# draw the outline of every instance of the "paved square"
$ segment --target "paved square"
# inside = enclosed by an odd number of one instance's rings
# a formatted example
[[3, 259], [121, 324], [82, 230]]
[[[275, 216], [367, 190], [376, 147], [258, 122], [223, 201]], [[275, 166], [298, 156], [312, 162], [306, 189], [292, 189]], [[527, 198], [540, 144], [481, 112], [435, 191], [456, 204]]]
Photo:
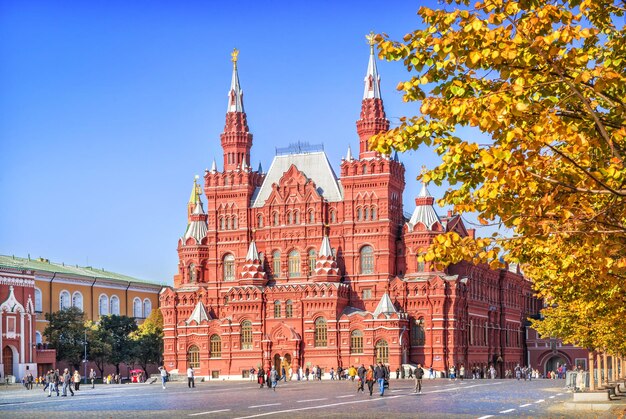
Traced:
[[[564, 392], [564, 380], [538, 380], [530, 382], [511, 380], [469, 380], [452, 382], [448, 380], [424, 380], [422, 395], [413, 394], [413, 380], [393, 380], [383, 398], [379, 396], [375, 387], [373, 396], [356, 392], [356, 383], [348, 381], [295, 381], [280, 383], [276, 391], [260, 387], [254, 382], [246, 381], [230, 382], [220, 381], [197, 383], [196, 388], [190, 390], [184, 382], [170, 382], [164, 391], [158, 382], [153, 384], [99, 385], [94, 389], [86, 385], [73, 397], [47, 397], [40, 388], [32, 390], [0, 390], [0, 416], [7, 418], [41, 417], [50, 415], [68, 417], [182, 417], [193, 418], [322, 417], [344, 417], [365, 418], [382, 416], [443, 418], [448, 417], [486, 418], [491, 416], [556, 417], [585, 417], [578, 412], [569, 412], [562, 409], [563, 402], [571, 399], [571, 394]], [[587, 417], [603, 417], [596, 414]]]

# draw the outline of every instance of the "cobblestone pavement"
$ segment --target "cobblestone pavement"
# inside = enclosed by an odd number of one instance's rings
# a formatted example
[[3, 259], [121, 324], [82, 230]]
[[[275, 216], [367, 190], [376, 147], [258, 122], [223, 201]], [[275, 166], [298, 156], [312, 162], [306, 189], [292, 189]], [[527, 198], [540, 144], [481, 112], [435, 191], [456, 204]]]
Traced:
[[478, 380], [452, 381], [439, 379], [424, 381], [422, 394], [413, 393], [413, 380], [391, 380], [390, 387], [381, 398], [375, 387], [373, 396], [356, 392], [356, 383], [347, 381], [297, 382], [280, 383], [276, 391], [260, 388], [252, 381], [215, 381], [196, 384], [196, 388], [188, 389], [186, 383], [170, 382], [164, 391], [159, 384], [98, 385], [95, 389], [85, 386], [73, 396], [48, 398], [41, 389], [12, 391], [0, 391], [0, 416], [4, 418], [40, 417], [59, 414], [65, 417], [121, 417], [251, 418], [264, 417], [278, 418], [311, 417], [361, 418], [380, 417], [406, 417], [445, 418], [453, 416], [467, 418], [510, 417], [603, 418], [615, 417], [615, 413], [587, 412], [564, 410], [563, 403], [571, 400], [571, 394], [563, 390], [563, 380], [537, 380], [529, 382], [510, 380]]

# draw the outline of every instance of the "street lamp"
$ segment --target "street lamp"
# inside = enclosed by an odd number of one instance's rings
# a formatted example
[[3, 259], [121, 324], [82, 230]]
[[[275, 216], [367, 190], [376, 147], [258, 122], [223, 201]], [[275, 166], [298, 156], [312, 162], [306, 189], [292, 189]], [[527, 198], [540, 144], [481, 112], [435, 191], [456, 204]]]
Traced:
[[87, 383], [87, 376], [86, 372], [87, 364], [87, 347], [86, 328], [84, 331], [84, 343], [83, 341], [84, 347], [84, 357], [83, 361], [84, 367], [84, 373], [83, 378], [85, 386]]

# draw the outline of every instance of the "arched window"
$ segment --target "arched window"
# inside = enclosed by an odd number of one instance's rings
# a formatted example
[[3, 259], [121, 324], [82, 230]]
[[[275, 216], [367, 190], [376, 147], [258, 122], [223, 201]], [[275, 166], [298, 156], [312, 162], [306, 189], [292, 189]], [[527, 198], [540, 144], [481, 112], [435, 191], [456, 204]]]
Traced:
[[275, 251], [272, 256], [272, 261], [273, 267], [272, 265], [273, 274], [274, 278], [278, 278], [280, 277], [281, 265], [281, 256], [279, 251]]
[[274, 303], [274, 318], [280, 318], [281, 316], [281, 305], [280, 301], [276, 300]]
[[327, 323], [324, 317], [320, 317], [315, 320], [314, 344], [315, 347], [327, 347]]
[[235, 257], [231, 254], [227, 254], [223, 259], [224, 281], [231, 281], [235, 280]]
[[152, 310], [151, 300], [150, 302], [150, 300], [146, 298], [143, 302], [143, 317], [146, 318], [149, 316]]
[[292, 318], [293, 316], [293, 304], [291, 300], [287, 300], [286, 302], [285, 313], [285, 317], [288, 318]]
[[116, 315], [120, 315], [120, 308], [119, 299], [116, 295], [112, 295], [110, 299], [110, 313]]
[[383, 339], [380, 339], [376, 344], [375, 350], [376, 358], [376, 363], [380, 363], [387, 364], [389, 361], [389, 350], [387, 341]]
[[241, 342], [241, 350], [247, 350], [252, 349], [252, 341], [253, 343], [252, 334], [252, 323], [248, 320], [246, 320], [241, 323], [241, 333], [240, 338]]
[[309, 267], [310, 273], [313, 274], [315, 270], [316, 264], [316, 252], [314, 249], [310, 249], [308, 253]]
[[411, 336], [411, 346], [424, 346], [425, 342], [424, 317], [420, 317], [419, 319], [415, 319], [412, 323], [410, 332]]
[[360, 330], [355, 330], [351, 332], [351, 338], [350, 353], [355, 354], [359, 354], [363, 353], [363, 332]]
[[359, 206], [359, 208], [357, 208], [357, 219], [358, 221], [362, 220], [362, 210]]
[[292, 214], [293, 213], [289, 212], [287, 214], [287, 223], [288, 225], [292, 224]]
[[258, 228], [262, 228], [263, 226], [263, 217], [260, 213], [257, 217], [257, 226]]
[[288, 258], [289, 270], [289, 277], [291, 278], [300, 276], [300, 255], [298, 251], [296, 250], [292, 250], [289, 254]]
[[60, 310], [62, 310], [67, 309], [71, 307], [71, 301], [70, 294], [68, 291], [64, 290], [60, 292], [59, 298], [59, 302]]
[[232, 228], [232, 221], [230, 217], [227, 217], [226, 220], [226, 228], [227, 230], [231, 230]]
[[215, 334], [210, 337], [210, 358], [221, 358], [221, 339], [219, 335]]
[[42, 342], [42, 336], [40, 332], [38, 331], [36, 331], [36, 344], [38, 345], [42, 344], [43, 340]]
[[189, 367], [194, 368], [199, 368], [200, 366], [200, 352], [199, 348], [195, 345], [193, 345], [189, 348], [188, 353]]
[[39, 313], [43, 312], [42, 307], [42, 293], [40, 289], [39, 288], [35, 288], [34, 295], [35, 293], [35, 311]]
[[296, 224], [300, 224], [300, 214], [298, 210], [297, 209], [294, 213], [294, 223]]
[[315, 218], [314, 211], [309, 211], [308, 216], [309, 220], [309, 224], [310, 222], [311, 224], [315, 222]]
[[360, 266], [361, 274], [370, 274], [374, 273], [374, 252], [372, 246], [366, 245], [361, 248], [360, 255]]
[[368, 220], [369, 218], [369, 209], [370, 208], [366, 207], [364, 209], [364, 220]]
[[219, 222], [219, 228], [220, 230], [224, 230], [225, 225], [224, 222], [224, 218], [220, 217]]
[[72, 295], [72, 306], [77, 308], [83, 311], [83, 298], [82, 293], [78, 292], [80, 291], [75, 291]]
[[372, 220], [376, 220], [377, 218], [377, 209], [376, 207], [372, 207], [371, 212], [371, 218]]
[[367, 174], [368, 172], [368, 167], [365, 165], [363, 165], [363, 174]]
[[424, 261], [420, 261], [419, 258], [424, 256], [426, 254], [422, 252], [417, 255], [417, 272], [425, 272], [425, 263]]
[[188, 276], [189, 278], [190, 283], [195, 283], [197, 279], [196, 278], [196, 273], [195, 264], [191, 263], [189, 266]]
[[333, 210], [331, 210], [330, 213], [330, 221], [331, 223], [335, 223], [336, 221], [336, 212]]
[[236, 216], [232, 218], [232, 229], [236, 230], [238, 227], [238, 219]]
[[109, 314], [109, 300], [107, 295], [103, 294], [101, 294], [99, 298], [99, 314], [100, 316], [104, 316]]
[[279, 216], [277, 212], [274, 212], [273, 215], [273, 226], [278, 226], [279, 224]]
[[133, 301], [133, 317], [136, 318], [140, 318], [142, 313], [142, 305], [141, 300], [137, 297], [135, 297]]

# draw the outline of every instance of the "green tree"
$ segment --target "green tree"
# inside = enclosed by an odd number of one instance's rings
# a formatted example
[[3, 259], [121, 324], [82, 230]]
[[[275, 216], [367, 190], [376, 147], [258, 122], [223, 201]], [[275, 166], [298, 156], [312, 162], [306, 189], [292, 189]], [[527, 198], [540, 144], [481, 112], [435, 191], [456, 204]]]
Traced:
[[82, 311], [74, 306], [66, 309], [51, 313], [45, 313], [45, 319], [49, 322], [44, 331], [44, 335], [52, 348], [56, 349], [56, 357], [57, 361], [66, 361], [76, 369], [79, 369], [84, 355], [84, 349], [83, 345], [85, 329], [84, 315]]
[[131, 336], [134, 341], [134, 359], [142, 368], [147, 377], [147, 366], [150, 364], [161, 364], [163, 351], [163, 318], [160, 309], [154, 309], [151, 313], [139, 327]]
[[87, 329], [88, 355], [88, 359], [94, 362], [100, 372], [100, 376], [104, 376], [104, 368], [112, 354], [112, 346], [107, 332], [100, 328], [100, 324], [88, 321], [86, 325]]
[[102, 331], [105, 341], [109, 343], [111, 347], [111, 352], [107, 358], [107, 363], [115, 365], [117, 374], [119, 374], [121, 363], [131, 363], [134, 352], [134, 342], [131, 338], [130, 334], [137, 330], [137, 325], [134, 319], [128, 316], [112, 315], [101, 317], [98, 328]]
[[[534, 323], [540, 332], [591, 348], [604, 348], [613, 353], [626, 353], [626, 168], [623, 161], [626, 150], [626, 27], [624, 23], [625, 4], [620, 0], [477, 0], [442, 0], [448, 5], [443, 9], [420, 8], [421, 27], [397, 41], [381, 35], [377, 37], [381, 55], [390, 60], [401, 60], [410, 73], [410, 79], [398, 85], [406, 102], [418, 102], [420, 114], [403, 118], [399, 126], [370, 140], [370, 146], [388, 154], [392, 148], [403, 151], [424, 146], [433, 147], [442, 158], [440, 165], [422, 175], [424, 180], [451, 185], [440, 203], [453, 206], [458, 213], [475, 212], [481, 223], [500, 226], [514, 233], [473, 239], [450, 233], [438, 236], [424, 258], [444, 264], [464, 260], [498, 266], [498, 255], [503, 252], [509, 261], [521, 263], [539, 295], [549, 303], [545, 321]], [[459, 138], [454, 131], [460, 126], [482, 132], [481, 140]]]

